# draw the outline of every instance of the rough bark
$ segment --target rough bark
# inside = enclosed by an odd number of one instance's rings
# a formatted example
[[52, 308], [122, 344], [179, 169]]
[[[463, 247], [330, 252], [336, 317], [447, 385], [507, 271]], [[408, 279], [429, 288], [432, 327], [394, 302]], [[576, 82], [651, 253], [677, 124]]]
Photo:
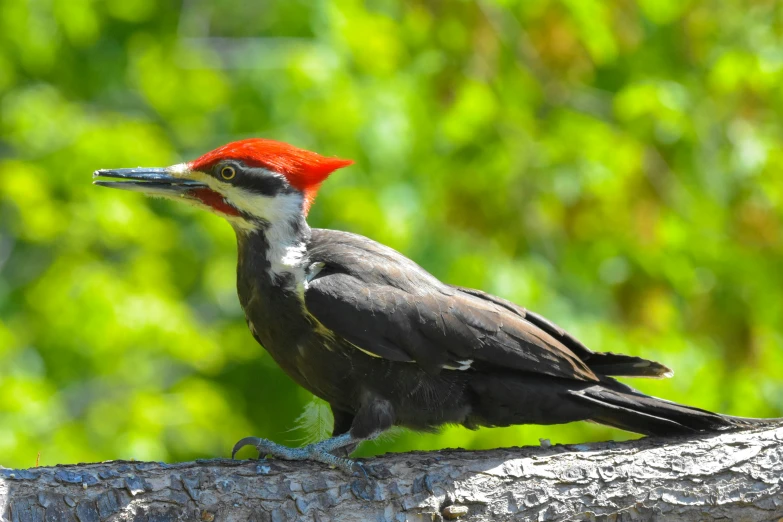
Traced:
[[778, 521], [783, 515], [783, 427], [730, 433], [685, 439], [648, 439], [632, 442], [520, 448], [472, 452], [456, 450], [436, 452], [387, 455], [365, 461], [371, 468], [370, 479], [351, 477], [309, 462], [211, 460], [171, 464], [118, 461], [20, 470], [0, 469], [0, 516], [14, 522], [135, 520], [268, 521], [368, 521], [439, 520], [463, 514], [459, 520], [555, 520]]

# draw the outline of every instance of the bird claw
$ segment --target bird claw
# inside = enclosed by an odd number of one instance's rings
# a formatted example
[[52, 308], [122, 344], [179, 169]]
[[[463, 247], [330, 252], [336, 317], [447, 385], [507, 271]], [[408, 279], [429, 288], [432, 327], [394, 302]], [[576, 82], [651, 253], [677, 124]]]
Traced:
[[258, 452], [258, 458], [262, 458], [268, 455], [285, 460], [310, 460], [322, 463], [340, 469], [349, 474], [360, 472], [368, 479], [367, 472], [362, 464], [352, 460], [334, 455], [333, 452], [340, 447], [334, 447], [334, 439], [330, 439], [301, 448], [290, 448], [276, 443], [267, 439], [256, 437], [245, 437], [236, 443], [232, 450], [232, 458], [234, 458], [238, 451], [246, 446], [251, 446], [256, 448]]
[[237, 442], [232, 449], [231, 459], [234, 459], [239, 450], [247, 446], [252, 446], [256, 448], [259, 452], [259, 459], [263, 457], [262, 452], [261, 446], [265, 440], [258, 437], [246, 437]]
[[381, 464], [375, 464], [371, 465], [362, 465], [365, 471], [371, 478], [376, 479], [387, 479], [392, 477], [392, 473], [388, 467]]
[[345, 459], [351, 463], [351, 470], [354, 475], [361, 473], [365, 480], [369, 481], [370, 479], [365, 466], [362, 462], [358, 461], [352, 461]]

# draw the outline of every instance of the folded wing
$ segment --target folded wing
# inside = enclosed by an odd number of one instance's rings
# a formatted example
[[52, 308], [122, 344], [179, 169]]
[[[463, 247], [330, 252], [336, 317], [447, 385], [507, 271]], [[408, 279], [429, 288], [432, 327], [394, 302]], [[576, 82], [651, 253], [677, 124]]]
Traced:
[[486, 369], [533, 373], [584, 381], [598, 381], [599, 377], [562, 341], [501, 301], [444, 284], [394, 250], [359, 236], [320, 230], [309, 250], [313, 260], [322, 266], [306, 287], [305, 307], [318, 321], [365, 353], [393, 361], [415, 363], [431, 374], [447, 370], [479, 370]]

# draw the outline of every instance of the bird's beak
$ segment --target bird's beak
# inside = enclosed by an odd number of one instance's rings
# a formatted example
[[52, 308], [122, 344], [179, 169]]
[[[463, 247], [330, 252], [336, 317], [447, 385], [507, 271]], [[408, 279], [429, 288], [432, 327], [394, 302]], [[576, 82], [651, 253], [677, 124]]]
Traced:
[[170, 168], [126, 168], [122, 169], [108, 169], [94, 171], [93, 178], [113, 178], [113, 180], [98, 180], [92, 182], [96, 185], [140, 192], [148, 195], [170, 197], [186, 196], [193, 190], [208, 188], [206, 184], [183, 177], [175, 176]]

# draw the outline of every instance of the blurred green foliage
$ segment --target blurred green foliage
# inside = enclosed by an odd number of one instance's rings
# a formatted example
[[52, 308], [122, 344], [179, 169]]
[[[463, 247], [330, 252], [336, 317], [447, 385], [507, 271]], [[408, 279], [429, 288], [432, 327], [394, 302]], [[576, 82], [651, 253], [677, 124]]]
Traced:
[[[599, 350], [645, 355], [676, 369], [674, 380], [633, 382], [648, 393], [722, 412], [748, 416], [783, 416], [783, 152], [783, 9], [779, 2], [650, 0], [304, 1], [0, 0], [0, 454], [3, 465], [32, 466], [40, 450], [42, 464], [124, 458], [173, 460], [226, 455], [236, 439], [252, 434], [291, 444], [303, 435], [292, 427], [312, 397], [289, 381], [248, 334], [235, 294], [235, 247], [232, 229], [220, 219], [181, 205], [91, 186], [91, 175], [96, 168], [170, 165], [240, 137], [258, 136], [284, 140], [319, 152], [358, 160], [325, 184], [310, 217], [311, 225], [355, 231], [395, 247], [447, 282], [486, 289], [544, 314]], [[630, 435], [586, 423], [559, 427], [517, 427], [471, 432], [457, 427], [426, 435], [408, 433], [364, 448], [363, 453], [460, 446], [474, 448], [537, 443], [540, 436], [564, 443]]]

